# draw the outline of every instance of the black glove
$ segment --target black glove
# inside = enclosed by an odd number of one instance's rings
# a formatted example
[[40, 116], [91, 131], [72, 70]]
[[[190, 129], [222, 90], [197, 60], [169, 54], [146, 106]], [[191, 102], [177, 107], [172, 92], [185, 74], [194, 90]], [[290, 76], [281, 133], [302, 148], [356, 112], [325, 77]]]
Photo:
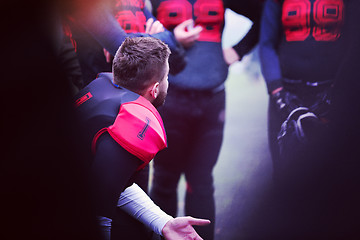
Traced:
[[312, 111], [311, 113], [307, 107], [300, 107], [293, 110], [282, 124], [278, 137], [279, 156], [280, 156], [277, 176], [279, 179], [283, 178], [283, 183], [290, 186], [290, 188], [294, 187], [294, 182], [302, 183], [306, 174], [315, 169], [318, 162], [313, 161], [316, 157], [316, 153], [322, 145], [324, 136], [326, 136], [327, 128], [327, 124], [323, 123]]
[[316, 100], [310, 107], [309, 105], [309, 109], [313, 112], [320, 118], [328, 118], [330, 108], [331, 100], [331, 92], [332, 88], [330, 86], [329, 88], [316, 94]]
[[283, 119], [285, 119], [292, 111], [293, 110], [303, 105], [300, 99], [294, 94], [290, 92], [283, 89], [278, 92], [271, 95], [270, 101], [273, 101], [276, 107], [282, 118]]
[[289, 141], [295, 143], [306, 143], [311, 140], [318, 127], [324, 125], [315, 114], [309, 111], [309, 109], [305, 107], [298, 107], [293, 110], [288, 116], [286, 120], [282, 123], [280, 131], [278, 135], [278, 139], [280, 148], [284, 141]]
[[291, 158], [291, 156], [295, 156], [302, 153], [307, 147], [311, 145], [318, 144], [319, 140], [326, 132], [327, 124], [323, 122], [312, 112], [310, 112], [308, 108], [304, 107], [298, 107], [291, 112], [287, 118], [283, 123], [277, 138], [279, 146], [280, 154], [283, 158]]

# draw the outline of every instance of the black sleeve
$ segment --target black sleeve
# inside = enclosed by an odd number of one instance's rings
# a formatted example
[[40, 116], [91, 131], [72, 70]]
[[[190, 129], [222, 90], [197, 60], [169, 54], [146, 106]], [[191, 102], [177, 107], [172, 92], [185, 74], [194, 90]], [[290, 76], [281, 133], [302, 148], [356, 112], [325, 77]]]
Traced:
[[62, 43], [61, 41], [59, 52], [59, 63], [64, 71], [68, 80], [69, 80], [71, 84], [73, 84], [79, 89], [81, 89], [84, 85], [83, 79], [82, 78], [82, 74], [78, 57], [72, 44], [68, 36], [63, 36]]
[[252, 50], [258, 42], [259, 36], [260, 25], [260, 21], [262, 9], [262, 5], [263, 5], [261, 0], [241, 1], [232, 1], [228, 0], [223, 2], [226, 9], [228, 8], [235, 12], [248, 18], [253, 23], [248, 33], [244, 36], [242, 40], [233, 47], [238, 54], [240, 59]]
[[118, 199], [122, 191], [129, 185], [129, 181], [132, 177], [138, 168], [143, 162], [139, 159], [125, 150], [106, 133], [101, 136], [98, 140], [95, 158], [92, 164], [91, 173], [93, 184], [93, 190], [96, 207], [96, 211], [97, 215], [112, 218], [115, 213]]
[[160, 1], [158, 0], [150, 0], [152, 7], [152, 14], [156, 17], [157, 12], [156, 10], [159, 6], [160, 5]]
[[263, 14], [262, 13], [261, 23], [259, 45], [259, 52], [261, 68], [262, 73], [264, 78], [267, 85], [267, 89], [269, 93], [273, 92], [276, 89], [282, 87], [282, 81], [281, 83], [282, 76], [279, 57], [277, 51], [277, 47], [279, 43], [282, 29], [281, 16], [282, 7], [279, 3], [273, 0], [267, 0], [264, 5]]

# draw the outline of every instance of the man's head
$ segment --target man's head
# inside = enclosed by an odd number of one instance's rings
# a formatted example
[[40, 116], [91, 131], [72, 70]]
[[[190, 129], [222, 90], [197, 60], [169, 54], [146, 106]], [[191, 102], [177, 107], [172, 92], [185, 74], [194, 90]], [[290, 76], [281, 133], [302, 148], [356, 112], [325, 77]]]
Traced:
[[137, 37], [135, 38], [126, 38], [118, 50], [113, 61], [113, 65], [114, 83], [126, 88], [141, 95], [150, 101], [156, 108], [164, 103], [167, 92], [168, 84], [167, 78], [169, 70], [168, 60], [170, 53], [169, 47], [160, 40], [150, 37]]

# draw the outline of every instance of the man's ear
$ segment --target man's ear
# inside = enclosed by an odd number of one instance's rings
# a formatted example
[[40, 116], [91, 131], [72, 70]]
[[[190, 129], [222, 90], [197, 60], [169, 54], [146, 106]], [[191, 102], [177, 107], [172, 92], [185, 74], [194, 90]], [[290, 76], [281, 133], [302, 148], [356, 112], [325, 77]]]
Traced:
[[156, 82], [150, 86], [150, 95], [155, 99], [156, 99], [159, 93], [159, 82]]

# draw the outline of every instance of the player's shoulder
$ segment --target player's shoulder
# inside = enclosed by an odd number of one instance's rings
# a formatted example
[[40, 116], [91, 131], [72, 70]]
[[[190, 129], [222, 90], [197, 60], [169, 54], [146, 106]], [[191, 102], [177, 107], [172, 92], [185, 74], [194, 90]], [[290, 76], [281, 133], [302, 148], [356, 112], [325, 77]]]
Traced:
[[89, 83], [77, 93], [74, 95], [75, 106], [78, 107], [84, 103], [92, 98], [100, 92], [108, 91], [107, 90], [108, 87], [109, 89], [109, 83], [111, 83], [112, 79], [112, 74], [110, 73], [100, 73], [94, 80]]
[[113, 125], [111, 125], [108, 129], [109, 134], [125, 149], [143, 161], [147, 163], [155, 156], [157, 152], [165, 148], [167, 145], [166, 135], [163, 123], [159, 113], [151, 103], [140, 95], [136, 100], [123, 103]]
[[[122, 103], [136, 100], [139, 96], [139, 95], [122, 87], [113, 84], [113, 77], [112, 73], [100, 73], [96, 79], [91, 82], [77, 93], [74, 98], [76, 108], [77, 107], [87, 105], [92, 105], [93, 108], [94, 103], [101, 106], [106, 105], [110, 105], [115, 107], [115, 108], [119, 107]], [[86, 102], [89, 104], [84, 104]]]

